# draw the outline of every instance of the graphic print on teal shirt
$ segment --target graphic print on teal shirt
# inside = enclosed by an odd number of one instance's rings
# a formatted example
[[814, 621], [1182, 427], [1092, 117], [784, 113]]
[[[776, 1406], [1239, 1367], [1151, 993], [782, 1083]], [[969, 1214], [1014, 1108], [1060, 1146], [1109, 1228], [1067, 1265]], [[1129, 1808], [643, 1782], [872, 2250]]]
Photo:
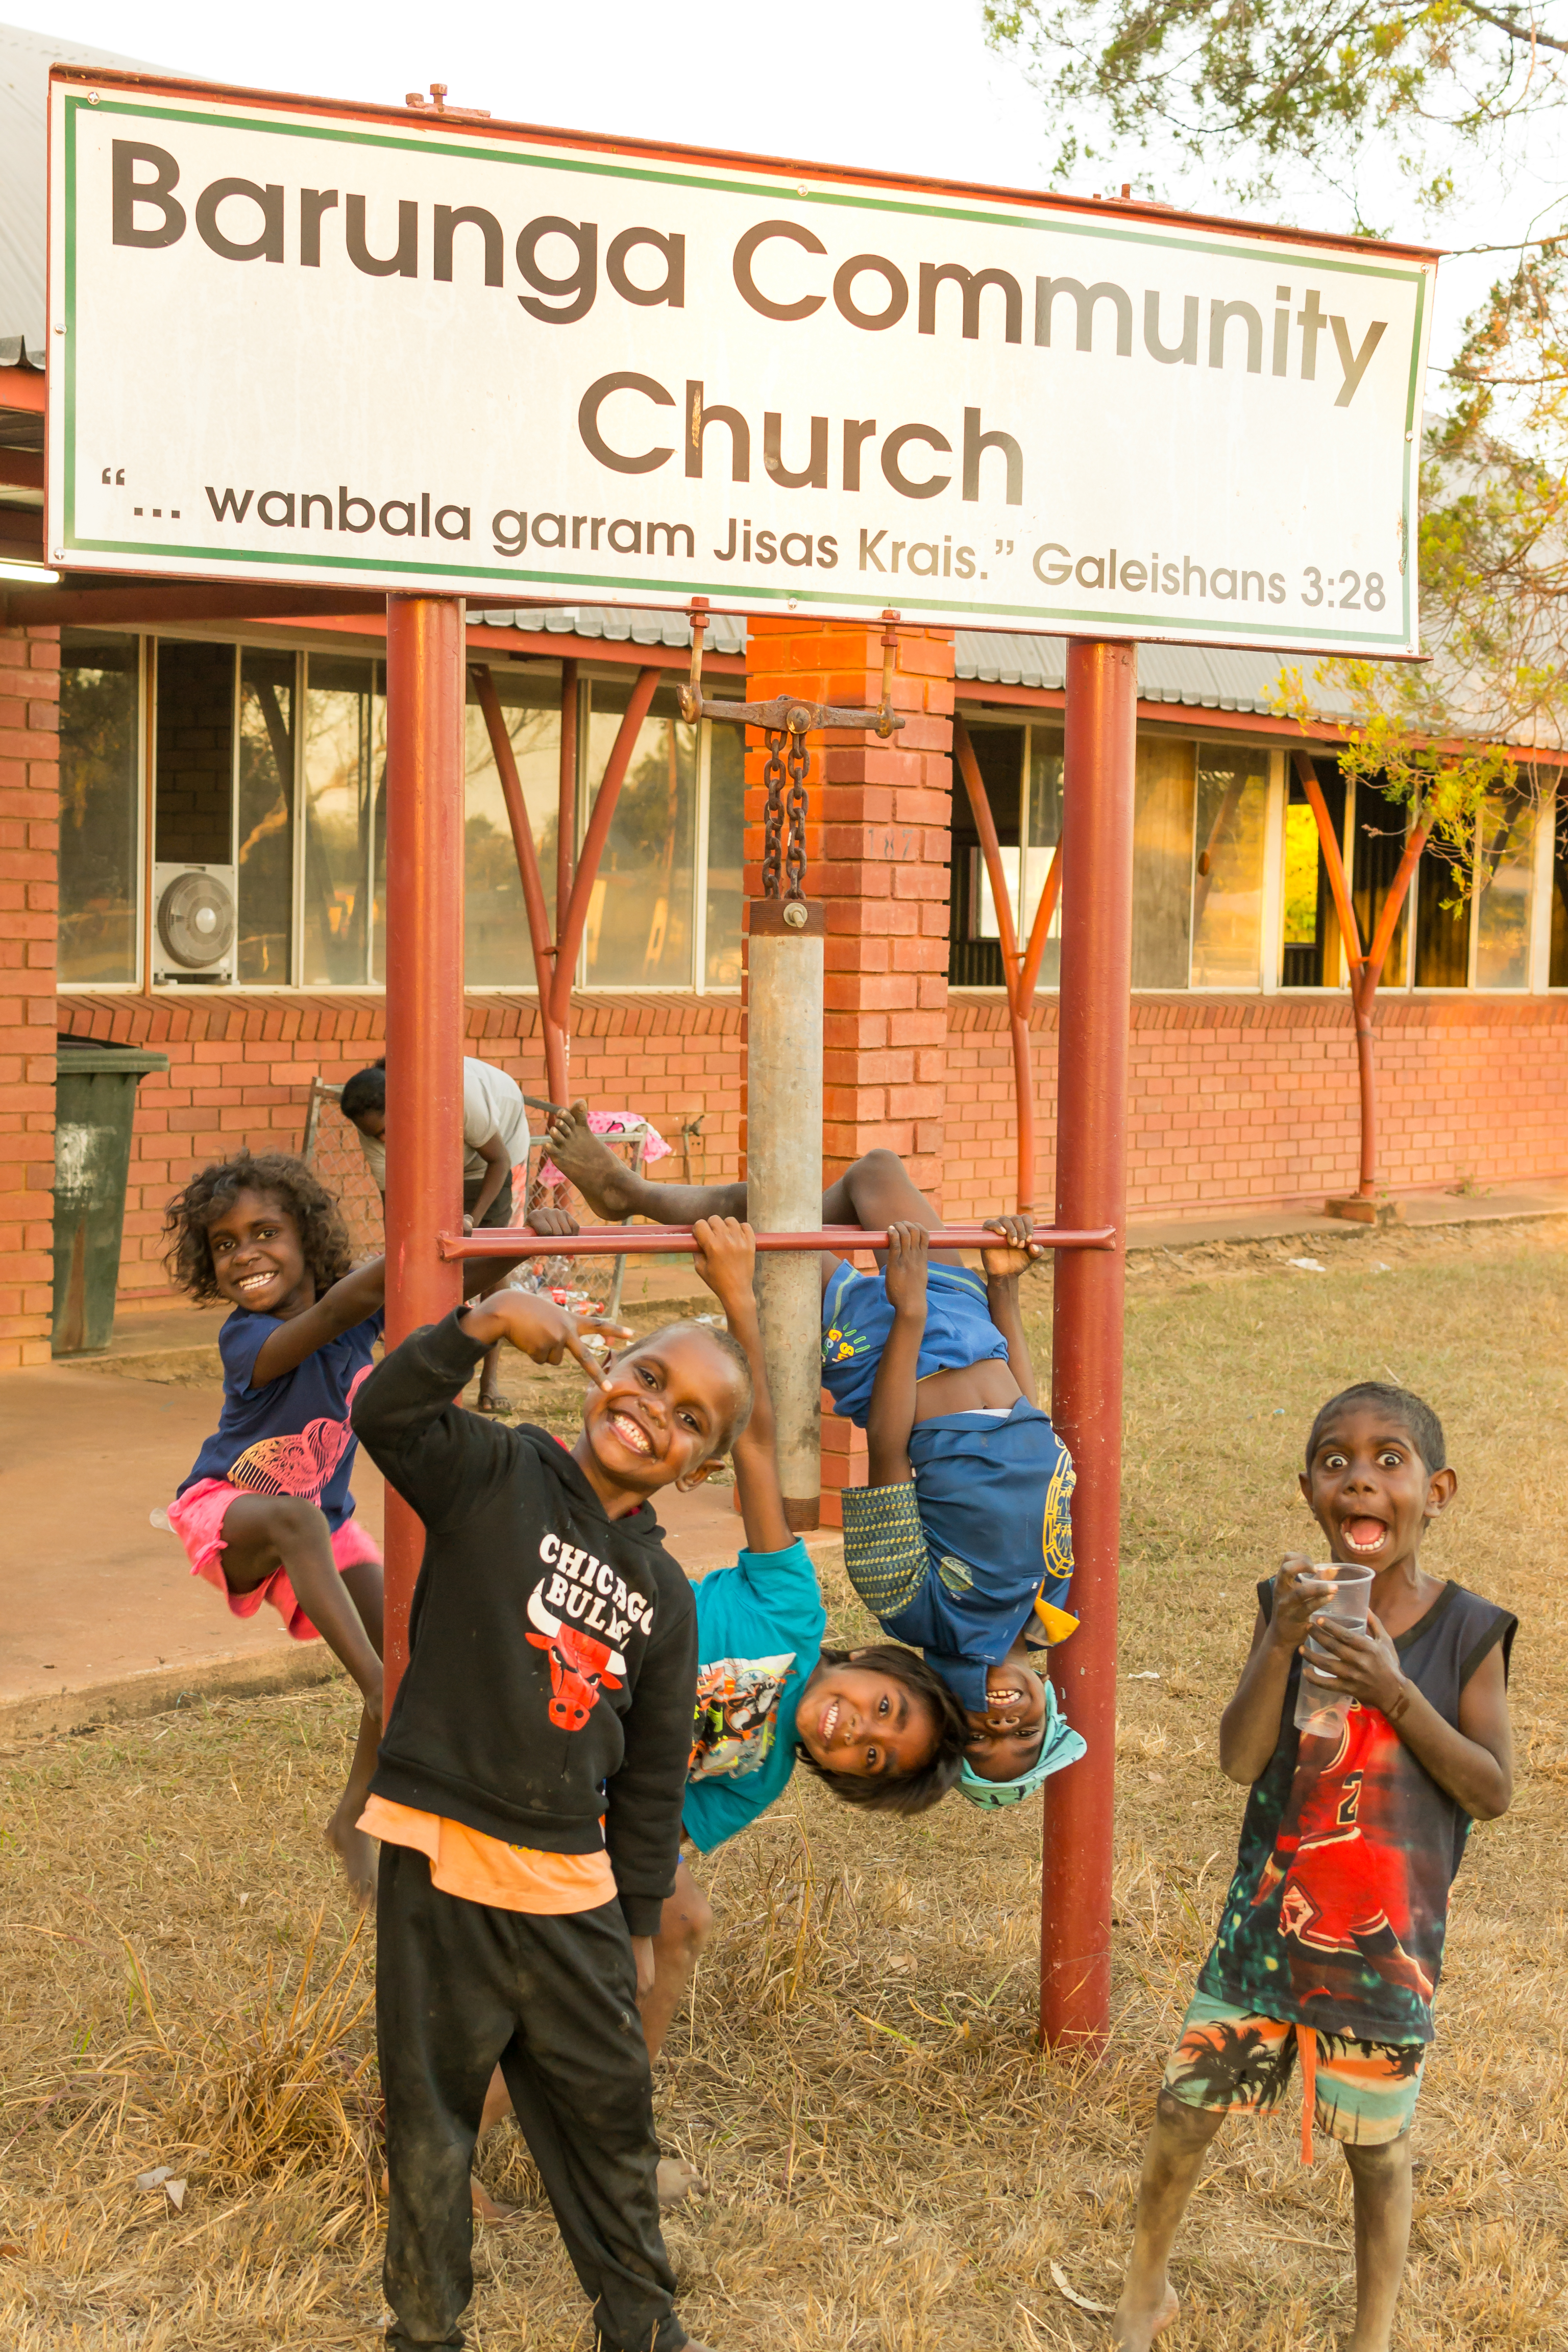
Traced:
[[827, 1623], [812, 1559], [798, 1541], [778, 1553], [742, 1551], [735, 1565], [712, 1570], [695, 1586], [700, 1662], [692, 1763], [682, 1801], [682, 1825], [700, 1852], [708, 1853], [749, 1825], [784, 1791], [796, 1761], [795, 1717], [800, 1696], [820, 1656]]
[[710, 1664], [700, 1664], [694, 1721], [694, 1737], [687, 1774], [689, 1781], [724, 1778], [738, 1780], [760, 1770], [773, 1748], [779, 1704], [795, 1662], [793, 1651], [754, 1660], [728, 1658]]

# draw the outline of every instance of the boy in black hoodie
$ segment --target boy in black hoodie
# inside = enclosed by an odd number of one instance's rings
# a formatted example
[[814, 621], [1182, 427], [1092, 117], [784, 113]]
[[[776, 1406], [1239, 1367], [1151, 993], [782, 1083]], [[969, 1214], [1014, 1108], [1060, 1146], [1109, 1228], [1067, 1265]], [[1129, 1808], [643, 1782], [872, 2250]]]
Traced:
[[[487, 2087], [498, 2060], [606, 2352], [699, 2352], [674, 2312], [674, 2281], [658, 2227], [650, 2070], [637, 2004], [653, 1980], [652, 1939], [675, 1876], [698, 1665], [693, 1593], [664, 1544], [647, 1498], [665, 1485], [695, 1486], [748, 1417], [752, 1380], [742, 1350], [713, 1328], [686, 1324], [656, 1332], [602, 1371], [584, 1350], [581, 1324], [545, 1299], [509, 1289], [412, 1335], [364, 1381], [353, 1408], [355, 1433], [427, 1530], [409, 1627], [410, 1659], [387, 1723], [363, 1827], [379, 1839], [377, 2022], [391, 2186], [384, 2288], [395, 2317], [385, 2340], [394, 2352], [462, 2346], [458, 2319], [472, 2293], [469, 2170]], [[572, 1452], [542, 1431], [481, 1421], [454, 1402], [487, 1349], [503, 1338], [542, 1362], [575, 1355], [595, 1381]]]

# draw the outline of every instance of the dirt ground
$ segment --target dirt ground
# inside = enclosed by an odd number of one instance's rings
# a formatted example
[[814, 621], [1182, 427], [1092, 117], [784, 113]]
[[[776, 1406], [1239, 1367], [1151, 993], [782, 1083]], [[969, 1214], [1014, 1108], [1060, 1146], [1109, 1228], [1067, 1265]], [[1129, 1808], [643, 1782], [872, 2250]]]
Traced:
[[[1521, 1780], [1512, 1813], [1476, 1832], [1455, 1895], [1436, 2046], [1417, 2115], [1417, 2222], [1396, 2339], [1411, 2352], [1568, 2343], [1562, 2254], [1568, 2147], [1560, 1818], [1568, 1765], [1568, 1681], [1563, 1660], [1565, 1220], [1534, 1226], [1351, 1236], [1334, 1246], [1185, 1251], [1132, 1276], [1130, 1300], [1114, 2042], [1100, 2067], [1056, 2064], [1033, 2046], [1040, 1809], [983, 1817], [953, 1801], [913, 1825], [847, 1813], [803, 1775], [767, 1820], [705, 1871], [721, 1925], [658, 2079], [665, 2140], [700, 2162], [711, 2194], [669, 2218], [687, 2324], [721, 2351], [1013, 2352], [1105, 2344], [1106, 2322], [1063, 2295], [1114, 2301], [1141, 2142], [1160, 2073], [1228, 1875], [1242, 1800], [1215, 1764], [1215, 1722], [1247, 1645], [1255, 1582], [1306, 1529], [1293, 1472], [1316, 1403], [1354, 1377], [1397, 1377], [1441, 1412], [1461, 1486], [1428, 1561], [1521, 1613], [1512, 1686]], [[316, 1833], [345, 1762], [351, 1708], [341, 1686], [266, 1702], [230, 1702], [12, 1754], [0, 1769], [0, 2342], [18, 2352], [256, 2352], [372, 2342], [382, 2317], [369, 1931], [356, 1933]], [[1167, 2341], [1195, 2352], [1324, 2352], [1350, 2329], [1349, 2204], [1343, 2164], [1325, 2144], [1304, 2170], [1290, 2117], [1225, 2135], [1177, 2250], [1184, 2318]], [[507, 2128], [486, 2148], [487, 2177], [526, 2203], [519, 2221], [479, 2231], [470, 2342], [485, 2352], [587, 2352], [586, 2312]], [[864, 1623], [841, 1579], [830, 1591], [837, 1636]]]

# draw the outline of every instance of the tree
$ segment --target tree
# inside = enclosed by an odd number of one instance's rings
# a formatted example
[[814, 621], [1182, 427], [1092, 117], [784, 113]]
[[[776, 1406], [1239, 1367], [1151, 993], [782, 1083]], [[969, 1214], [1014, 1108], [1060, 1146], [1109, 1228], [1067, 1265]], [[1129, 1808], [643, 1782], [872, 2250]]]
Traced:
[[[1498, 148], [1509, 125], [1562, 101], [1568, 39], [1547, 32], [1526, 6], [1487, 6], [1482, 0], [986, 0], [984, 14], [990, 45], [1019, 56], [1031, 78], [1048, 89], [1058, 120], [1088, 110], [1119, 141], [1165, 142], [1177, 155], [1211, 172], [1217, 163], [1241, 167], [1230, 189], [1253, 202], [1272, 196], [1280, 166], [1298, 163], [1341, 188], [1354, 178], [1366, 142], [1375, 134], [1381, 154], [1392, 150], [1431, 203], [1452, 192], [1455, 158], [1468, 149]], [[1105, 153], [1070, 129], [1060, 142], [1055, 167], [1059, 173]]]
[[[1443, 862], [1457, 898], [1485, 888], [1520, 826], [1535, 823], [1556, 782], [1556, 759], [1520, 761], [1515, 750], [1561, 754], [1568, 734], [1568, 237], [1524, 238], [1516, 265], [1471, 319], [1452, 375], [1453, 406], [1428, 429], [1423, 455], [1419, 568], [1426, 666], [1340, 660], [1320, 663], [1310, 688], [1297, 669], [1282, 672], [1277, 708], [1306, 722], [1329, 688], [1351, 707], [1341, 771], [1380, 790], [1406, 839], [1405, 854], [1372, 938], [1360, 940], [1331, 823], [1304, 750], [1294, 762], [1315, 816], [1349, 961], [1362, 1097], [1360, 1204], [1370, 1211], [1376, 1183], [1373, 1005], [1400, 908], [1422, 856]], [[1427, 209], [1438, 210], [1455, 190], [1458, 169], [1487, 154], [1501, 163], [1521, 123], [1560, 106], [1568, 91], [1568, 41], [1524, 7], [1468, 0], [986, 0], [991, 45], [1018, 56], [1061, 120], [1087, 110], [1119, 142], [1156, 143], [1183, 163], [1226, 173], [1230, 194], [1255, 205], [1276, 200], [1281, 173], [1302, 171], [1336, 189], [1363, 234], [1365, 161], [1394, 161]], [[1073, 130], [1058, 148], [1058, 173], [1107, 152]]]

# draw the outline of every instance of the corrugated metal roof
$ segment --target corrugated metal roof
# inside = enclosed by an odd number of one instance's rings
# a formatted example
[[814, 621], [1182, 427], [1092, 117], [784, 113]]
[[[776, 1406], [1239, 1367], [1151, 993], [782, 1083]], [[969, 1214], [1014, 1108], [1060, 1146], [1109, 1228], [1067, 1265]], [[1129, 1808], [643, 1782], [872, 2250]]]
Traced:
[[[1146, 642], [1138, 647], [1139, 697], [1142, 702], [1263, 716], [1273, 715], [1282, 667], [1303, 667], [1288, 656], [1248, 649], [1193, 647]], [[1065, 642], [1064, 638], [959, 631], [956, 637], [956, 668], [959, 680], [1060, 691], [1065, 684]], [[1314, 685], [1314, 702], [1324, 716], [1348, 716], [1350, 708], [1347, 698]]]
[[[1273, 716], [1282, 663], [1280, 655], [1226, 648], [1209, 649], [1146, 643], [1138, 648], [1139, 694], [1143, 702], [1250, 715]], [[583, 605], [573, 607], [480, 611], [470, 608], [470, 617], [491, 625], [617, 643], [686, 648], [690, 643], [689, 624], [681, 612]], [[1065, 638], [959, 630], [956, 634], [956, 673], [960, 681], [1061, 690], [1065, 680]], [[713, 651], [739, 655], [746, 650], [746, 627], [742, 616], [715, 614], [710, 623], [707, 642]], [[1325, 715], [1344, 715], [1350, 707], [1317, 688], [1315, 697]]]
[[144, 69], [144, 62], [26, 28], [0, 25], [0, 364], [44, 363], [47, 76], [53, 62]]
[[[690, 625], [684, 613], [644, 608], [580, 606], [482, 610], [470, 604], [468, 619], [489, 625], [621, 643], [685, 648], [690, 645]], [[710, 618], [705, 642], [710, 650], [725, 655], [743, 654], [747, 643], [744, 617], [716, 614]]]

